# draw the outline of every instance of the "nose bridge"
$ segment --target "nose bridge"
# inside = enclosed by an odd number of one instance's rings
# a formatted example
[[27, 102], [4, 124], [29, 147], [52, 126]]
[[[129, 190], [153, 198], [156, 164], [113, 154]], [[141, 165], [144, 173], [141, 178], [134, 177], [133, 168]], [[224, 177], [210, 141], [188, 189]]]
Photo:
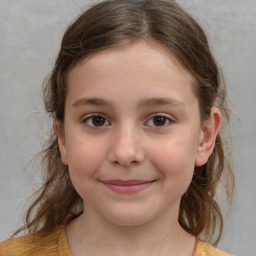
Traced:
[[116, 127], [115, 128], [113, 132], [111, 140], [111, 144], [110, 157], [112, 162], [117, 163], [121, 165], [128, 165], [141, 162], [143, 159], [143, 154], [140, 141], [141, 140], [139, 132], [137, 127], [131, 122], [126, 122], [121, 124]]
[[115, 148], [116, 153], [120, 154], [124, 153], [128, 154], [128, 153], [132, 154], [135, 150], [136, 132], [136, 127], [130, 123], [126, 122], [125, 124], [121, 124], [120, 126], [116, 127], [116, 131], [113, 137], [114, 137], [113, 141], [114, 143], [113, 147]]

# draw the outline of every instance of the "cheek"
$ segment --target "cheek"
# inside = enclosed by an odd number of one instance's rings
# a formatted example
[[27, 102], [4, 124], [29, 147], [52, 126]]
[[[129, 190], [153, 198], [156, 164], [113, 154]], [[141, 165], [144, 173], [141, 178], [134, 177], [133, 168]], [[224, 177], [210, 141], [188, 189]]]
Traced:
[[67, 145], [68, 160], [69, 166], [69, 171], [72, 182], [74, 186], [78, 193], [85, 189], [90, 185], [90, 181], [97, 179], [97, 172], [100, 167], [104, 153], [102, 149], [102, 145], [98, 143], [94, 143], [88, 138], [85, 143], [81, 141], [74, 141], [69, 145]]
[[185, 192], [190, 183], [193, 176], [194, 170], [194, 165], [196, 148], [193, 143], [189, 143], [188, 144], [189, 140], [184, 138], [182, 139], [174, 139], [165, 142], [161, 144], [161, 147], [152, 147], [154, 150], [150, 153], [153, 159], [152, 161], [161, 174], [167, 184], [166, 185], [166, 189], [175, 187], [179, 190], [180, 186], [180, 189]]

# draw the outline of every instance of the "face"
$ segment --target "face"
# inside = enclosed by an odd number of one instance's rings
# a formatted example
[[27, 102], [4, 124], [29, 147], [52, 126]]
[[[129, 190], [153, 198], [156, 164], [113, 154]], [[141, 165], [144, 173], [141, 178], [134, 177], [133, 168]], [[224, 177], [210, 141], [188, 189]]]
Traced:
[[178, 218], [179, 205], [181, 197], [187, 189], [191, 181], [195, 166], [199, 161], [199, 153], [203, 138], [197, 97], [194, 92], [191, 75], [184, 69], [171, 52], [154, 42], [137, 42], [126, 46], [103, 51], [93, 55], [75, 66], [68, 77], [68, 90], [65, 108], [65, 118], [63, 131], [58, 133], [60, 149], [63, 163], [68, 165], [71, 179], [75, 188], [83, 200], [87, 212], [92, 212], [101, 218], [112, 223], [120, 225], [137, 225], [171, 214]]

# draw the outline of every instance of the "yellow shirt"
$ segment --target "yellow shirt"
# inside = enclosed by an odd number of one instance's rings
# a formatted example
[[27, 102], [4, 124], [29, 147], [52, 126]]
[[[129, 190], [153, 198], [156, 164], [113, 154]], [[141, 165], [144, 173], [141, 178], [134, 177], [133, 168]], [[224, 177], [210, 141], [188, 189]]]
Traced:
[[[38, 232], [33, 234], [29, 234], [25, 236], [14, 238], [9, 239], [0, 243], [0, 256], [72, 256], [66, 238], [64, 225], [56, 228], [49, 232], [43, 231]], [[196, 247], [195, 251], [194, 256], [231, 256], [231, 255], [213, 247], [209, 244], [202, 241], [198, 241]]]

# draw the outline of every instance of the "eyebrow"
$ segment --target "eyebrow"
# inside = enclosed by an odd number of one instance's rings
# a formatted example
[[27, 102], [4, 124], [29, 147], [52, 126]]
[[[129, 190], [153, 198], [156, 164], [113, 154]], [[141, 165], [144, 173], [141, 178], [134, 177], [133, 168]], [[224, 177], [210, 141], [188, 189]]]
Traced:
[[87, 105], [102, 106], [113, 106], [113, 104], [108, 100], [101, 98], [82, 98], [78, 100], [71, 106]]
[[[184, 107], [185, 105], [186, 104], [176, 99], [168, 98], [164, 98], [152, 97], [154, 98], [149, 98], [141, 99], [137, 105], [137, 107], [138, 109], [143, 107], [146, 106], [166, 106], [164, 105], [179, 106]], [[78, 100], [71, 106], [88, 105], [98, 106], [109, 107], [113, 107], [114, 105], [112, 102], [106, 99], [102, 98], [82, 98]]]
[[160, 98], [154, 97], [152, 98], [148, 98], [140, 100], [140, 102], [138, 104], [138, 108], [140, 108], [144, 106], [162, 106], [166, 105], [177, 106], [185, 106], [185, 103], [182, 102], [176, 99], [170, 98]]

